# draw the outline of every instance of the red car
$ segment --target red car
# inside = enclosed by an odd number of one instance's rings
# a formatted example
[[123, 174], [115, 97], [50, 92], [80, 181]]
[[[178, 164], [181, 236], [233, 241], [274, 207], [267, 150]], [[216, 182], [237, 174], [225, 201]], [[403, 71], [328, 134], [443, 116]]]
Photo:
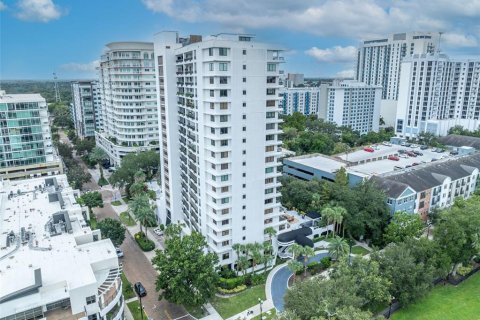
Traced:
[[397, 156], [389, 156], [388, 159], [391, 160], [395, 161], [399, 161], [401, 159]]
[[365, 147], [363, 150], [367, 152], [369, 152], [373, 153], [374, 151], [374, 149], [369, 147]]
[[406, 152], [407, 155], [411, 157], [417, 157], [417, 154], [416, 154], [411, 151]]

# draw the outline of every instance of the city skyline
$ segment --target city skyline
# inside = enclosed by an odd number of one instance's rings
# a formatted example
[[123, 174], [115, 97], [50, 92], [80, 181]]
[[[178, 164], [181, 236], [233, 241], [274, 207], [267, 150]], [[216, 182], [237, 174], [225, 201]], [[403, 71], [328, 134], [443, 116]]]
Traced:
[[[2, 54], [0, 58], [1, 79], [50, 79], [52, 72], [56, 72], [60, 79], [87, 79], [98, 78], [95, 68], [106, 44], [115, 41], [153, 41], [153, 35], [162, 30], [178, 30], [183, 34], [214, 34], [222, 32], [248, 33], [256, 35], [257, 41], [271, 43], [284, 48], [287, 62], [284, 68], [286, 72], [304, 72], [306, 77], [336, 77], [353, 75], [356, 48], [361, 40], [384, 36], [389, 33], [416, 31], [446, 31], [442, 38], [442, 51], [452, 56], [469, 56], [479, 51], [480, 30], [475, 22], [480, 13], [480, 8], [477, 2], [460, 1], [452, 5], [442, 1], [432, 3], [421, 1], [405, 1], [401, 3], [386, 1], [309, 1], [299, 4], [288, 1], [263, 1], [259, 3], [247, 0], [234, 5], [212, 0], [198, 2], [194, 1], [179, 2], [156, 0], [133, 0], [115, 6], [111, 1], [94, 2], [84, 1], [80, 2], [51, 0], [0, 1], [0, 17]], [[29, 41], [17, 41], [25, 38]]]

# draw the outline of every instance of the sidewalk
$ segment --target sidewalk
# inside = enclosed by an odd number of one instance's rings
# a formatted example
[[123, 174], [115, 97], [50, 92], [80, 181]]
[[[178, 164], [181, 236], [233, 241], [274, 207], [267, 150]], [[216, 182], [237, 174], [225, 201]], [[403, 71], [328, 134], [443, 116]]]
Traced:
[[[251, 319], [259, 315], [260, 315], [260, 306], [261, 305], [257, 304], [256, 305], [248, 309], [229, 318], [227, 320], [247, 319]], [[265, 313], [270, 310], [274, 308], [273, 301], [268, 299], [262, 303], [262, 313]], [[247, 314], [250, 310], [251, 314], [247, 315]]]

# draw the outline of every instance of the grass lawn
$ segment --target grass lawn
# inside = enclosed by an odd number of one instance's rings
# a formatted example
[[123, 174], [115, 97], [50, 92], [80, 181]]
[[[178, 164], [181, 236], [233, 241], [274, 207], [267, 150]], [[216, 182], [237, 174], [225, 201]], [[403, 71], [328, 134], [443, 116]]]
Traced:
[[89, 222], [90, 224], [90, 228], [93, 230], [97, 229], [97, 221], [96, 216], [92, 211], [90, 214], [90, 218]]
[[[276, 309], [274, 308], [267, 311], [264, 311], [262, 316], [263, 320], [270, 320], [274, 318], [276, 314]], [[258, 315], [251, 319], [254, 320], [261, 320], [260, 317], [260, 315]]]
[[368, 254], [369, 252], [368, 250], [360, 246], [353, 246], [352, 249], [352, 254], [363, 255], [361, 256]]
[[122, 272], [121, 276], [122, 284], [123, 284], [122, 288], [122, 292], [124, 296], [124, 299], [127, 300], [131, 298], [135, 297], [135, 292], [134, 294], [133, 288], [131, 284], [128, 280], [123, 272]]
[[214, 297], [211, 302], [214, 308], [218, 311], [222, 318], [226, 319], [251, 307], [258, 304], [258, 299], [266, 300], [265, 291], [265, 285], [260, 285], [248, 289], [234, 296], [228, 298], [224, 298]]
[[135, 226], [136, 224], [135, 220], [131, 217], [129, 213], [125, 211], [120, 214], [120, 219], [123, 224], [127, 226]]
[[122, 202], [118, 200], [114, 200], [116, 201], [112, 201], [111, 204], [113, 206], [118, 206], [122, 205]]
[[400, 310], [392, 315], [392, 319], [397, 320], [417, 319], [434, 320], [441, 319], [470, 320], [480, 319], [480, 273], [477, 273], [457, 286], [447, 285], [445, 286], [441, 285], [437, 286], [425, 297], [421, 299], [416, 303]]
[[[138, 300], [127, 303], [127, 305], [134, 319], [135, 320], [140, 320], [142, 319], [141, 317], [140, 304]], [[147, 319], [148, 319], [147, 316], [143, 310], [143, 319]]]

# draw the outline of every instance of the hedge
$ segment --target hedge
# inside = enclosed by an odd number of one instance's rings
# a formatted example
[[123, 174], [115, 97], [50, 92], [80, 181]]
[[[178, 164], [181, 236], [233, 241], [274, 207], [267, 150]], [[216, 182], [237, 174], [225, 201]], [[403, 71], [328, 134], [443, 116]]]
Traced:
[[151, 251], [155, 248], [155, 243], [151, 240], [145, 237], [145, 233], [141, 232], [139, 232], [135, 234], [135, 239], [137, 243], [142, 250], [146, 252]]
[[240, 285], [232, 289], [226, 289], [219, 287], [217, 288], [219, 293], [224, 294], [233, 294], [241, 292], [247, 289], [247, 286], [245, 285]]
[[219, 278], [219, 287], [223, 289], [230, 290], [231, 290], [241, 285], [244, 285], [245, 283], [245, 279], [242, 275], [241, 277], [231, 278], [228, 279], [224, 278]]

